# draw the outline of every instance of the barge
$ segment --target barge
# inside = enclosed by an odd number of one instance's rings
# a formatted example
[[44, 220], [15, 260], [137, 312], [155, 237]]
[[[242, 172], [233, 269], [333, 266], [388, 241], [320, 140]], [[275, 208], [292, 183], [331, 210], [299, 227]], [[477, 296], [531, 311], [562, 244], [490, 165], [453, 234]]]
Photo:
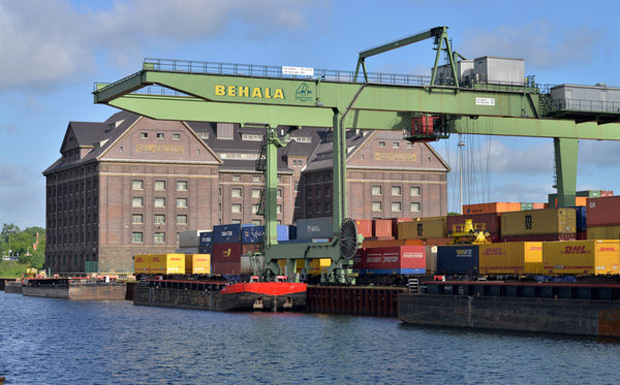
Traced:
[[126, 295], [126, 284], [102, 279], [80, 278], [24, 278], [21, 288], [23, 295], [26, 296], [56, 298], [76, 300], [124, 300]]
[[307, 285], [303, 283], [283, 282], [261, 282], [235, 283], [226, 281], [192, 280], [166, 280], [148, 279], [142, 281], [134, 287], [133, 300], [135, 305], [168, 307], [201, 310], [224, 311], [303, 311], [306, 304], [306, 295]]
[[482, 282], [459, 281], [455, 282], [427, 282], [425, 293], [420, 294], [404, 293], [399, 295], [399, 320], [409, 324], [423, 326], [436, 326], [491, 330], [609, 337], [620, 338], [620, 284], [591, 284]]

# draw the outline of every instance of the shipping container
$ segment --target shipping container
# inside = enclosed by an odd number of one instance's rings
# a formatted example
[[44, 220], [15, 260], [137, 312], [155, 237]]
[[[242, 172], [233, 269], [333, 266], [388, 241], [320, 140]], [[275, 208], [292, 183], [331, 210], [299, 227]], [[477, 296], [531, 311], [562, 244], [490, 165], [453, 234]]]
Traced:
[[462, 207], [462, 214], [480, 214], [501, 213], [506, 212], [521, 211], [521, 203], [509, 202], [493, 202], [489, 203], [484, 203], [464, 205]]
[[[474, 60], [459, 60], [456, 64], [457, 75], [458, 77], [459, 83], [467, 84], [473, 79], [474, 75]], [[436, 79], [437, 84], [446, 85], [453, 85], [453, 76], [451, 66], [448, 64], [437, 66]]]
[[397, 274], [426, 274], [426, 248], [423, 246], [401, 246], [399, 247], [392, 247], [370, 248], [366, 249], [364, 253], [364, 267], [361, 273], [386, 275]]
[[576, 231], [579, 232], [583, 232], [587, 230], [587, 210], [585, 206], [586, 205], [583, 206], [575, 207], [576, 213]]
[[200, 242], [199, 247], [202, 248], [208, 248], [206, 249], [212, 248], [213, 240], [213, 235], [212, 231], [208, 231], [200, 233]]
[[525, 63], [524, 59], [516, 58], [509, 58], [486, 56], [474, 59], [474, 75], [476, 82], [481, 83], [501, 84], [519, 86], [525, 85]]
[[501, 233], [502, 237], [507, 236], [541, 234], [567, 234], [576, 232], [576, 212], [574, 208], [548, 208], [548, 209], [501, 213]]
[[437, 274], [452, 275], [463, 275], [467, 274], [472, 275], [478, 274], [479, 270], [479, 249], [478, 245], [453, 245], [449, 246], [437, 246]]
[[175, 274], [185, 274], [185, 254], [151, 254], [151, 259], [150, 274], [160, 274], [164, 275]]
[[561, 84], [550, 89], [551, 98], [554, 104], [558, 109], [563, 110], [599, 112], [617, 112], [620, 107], [620, 88], [607, 87], [605, 84], [587, 85]]
[[246, 255], [258, 253], [262, 253], [264, 249], [264, 244], [260, 243], [262, 244], [241, 244], [241, 253], [242, 255]]
[[294, 225], [288, 225], [289, 233], [289, 240], [293, 240], [297, 239], [297, 227]]
[[200, 252], [199, 253], [200, 248], [198, 247], [186, 247], [182, 248], [176, 248], [174, 252], [174, 253], [179, 254], [199, 254]]
[[613, 190], [601, 190], [601, 197], [609, 197], [613, 196]]
[[[576, 240], [584, 240], [588, 239], [587, 235], [587, 231], [578, 231], [576, 234]], [[596, 238], [592, 238], [595, 239], [606, 239], [608, 238], [603, 238], [600, 237]]]
[[237, 262], [213, 262], [212, 265], [213, 274], [224, 275], [237, 275], [241, 274], [241, 259]]
[[183, 231], [179, 232], [179, 248], [198, 248], [200, 245], [200, 234], [207, 230], [190, 230], [188, 231]]
[[542, 274], [542, 242], [503, 242], [505, 243], [487, 244], [483, 244], [479, 245], [479, 270], [480, 274], [499, 275]]
[[426, 273], [430, 275], [434, 275], [436, 273], [437, 269], [437, 246], [426, 246]]
[[[587, 204], [587, 197], [581, 197], [577, 196], [576, 198], [575, 196], [575, 206], [579, 207], [586, 206]], [[558, 207], [558, 198], [555, 198], [553, 202], [552, 201], [552, 206], [556, 208]]]
[[525, 235], [501, 236], [501, 242], [542, 242], [565, 241], [576, 240], [576, 233], [571, 233], [569, 234], [537, 234]]
[[587, 206], [587, 221], [588, 227], [593, 226], [599, 226], [620, 225], [620, 196], [612, 196], [610, 197], [588, 198], [586, 208]]
[[390, 239], [388, 240], [364, 240], [362, 246], [363, 248], [386, 247], [411, 246], [425, 246], [425, 241], [421, 239]]
[[[240, 262], [240, 274], [244, 274], [253, 275], [259, 271], [264, 267], [264, 255], [256, 255], [252, 256], [248, 255], [242, 255]], [[256, 269], [256, 271], [253, 270]]]
[[392, 229], [392, 221], [388, 219], [376, 219], [372, 220], [373, 232], [373, 237], [389, 237], [394, 236]]
[[373, 224], [372, 220], [355, 220], [356, 225], [358, 234], [360, 234], [366, 238], [373, 237]]
[[227, 224], [225, 225], [217, 225], [213, 227], [213, 231], [212, 235], [214, 244], [229, 243], [241, 243], [241, 224]]
[[533, 210], [533, 203], [521, 203], [521, 211], [528, 210]]
[[297, 221], [297, 239], [304, 240], [302, 239], [325, 238], [333, 238], [333, 221], [332, 217], [324, 217], [326, 218], [302, 219]]
[[548, 204], [544, 203], [533, 203], [532, 205], [532, 209], [536, 210], [541, 209], [543, 209], [548, 207]]
[[134, 261], [134, 275], [143, 274], [151, 274], [151, 255], [147, 254], [142, 254], [140, 255], [134, 255], [133, 259]]
[[211, 256], [208, 254], [185, 254], [185, 274], [191, 275], [194, 274], [198, 274], [202, 275], [211, 274]]
[[588, 226], [586, 233], [587, 235], [587, 239], [620, 239], [620, 226]]
[[406, 222], [410, 222], [414, 220], [414, 218], [408, 217], [399, 217], [395, 218], [390, 219], [392, 223], [392, 234], [394, 237], [398, 237], [398, 224], [401, 223]]
[[291, 239], [290, 237], [291, 229], [290, 231], [290, 226], [286, 225], [277, 225], [277, 241], [287, 241]]
[[[309, 269], [307, 269], [306, 274], [313, 276], [317, 276], [324, 272], [327, 272], [332, 262], [331, 258], [321, 258], [319, 259], [313, 259], [309, 260], [310, 264]], [[296, 273], [301, 273], [305, 266], [306, 260], [302, 259], [296, 260]]]
[[501, 225], [500, 214], [496, 213], [483, 213], [485, 214], [453, 215], [447, 216], [447, 224], [448, 232], [456, 233], [463, 232], [466, 220], [471, 219], [474, 230], [483, 231], [488, 231], [491, 235], [491, 242], [500, 242], [500, 231]]
[[264, 242], [265, 226], [249, 226], [241, 228], [241, 244], [260, 244]]
[[215, 243], [213, 246], [213, 251], [211, 255], [212, 263], [214, 264], [217, 262], [233, 262], [237, 263], [240, 261], [241, 253], [241, 243]]
[[597, 275], [620, 274], [620, 241], [616, 240], [582, 240], [580, 241], [556, 242], [547, 242], [543, 243], [543, 268], [544, 274], [555, 275]]
[[352, 258], [353, 262], [353, 267], [352, 267], [355, 272], [359, 272], [362, 270], [361, 269], [365, 268], [364, 261], [364, 259], [365, 249], [361, 248], [359, 249], [358, 249], [354, 257]]
[[426, 246], [442, 246], [449, 245], [453, 244], [453, 239], [451, 238], [428, 238], [424, 240]]
[[413, 221], [400, 223], [398, 225], [398, 239], [416, 239], [439, 238], [447, 238], [447, 217], [430, 217], [428, 218], [417, 218]]

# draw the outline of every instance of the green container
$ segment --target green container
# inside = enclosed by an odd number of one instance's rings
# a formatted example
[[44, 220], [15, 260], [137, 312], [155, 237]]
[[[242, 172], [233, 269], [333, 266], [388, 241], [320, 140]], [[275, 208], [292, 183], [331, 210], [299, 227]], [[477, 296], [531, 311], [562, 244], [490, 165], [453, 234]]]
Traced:
[[533, 203], [521, 203], [521, 211], [532, 210], [533, 210]]

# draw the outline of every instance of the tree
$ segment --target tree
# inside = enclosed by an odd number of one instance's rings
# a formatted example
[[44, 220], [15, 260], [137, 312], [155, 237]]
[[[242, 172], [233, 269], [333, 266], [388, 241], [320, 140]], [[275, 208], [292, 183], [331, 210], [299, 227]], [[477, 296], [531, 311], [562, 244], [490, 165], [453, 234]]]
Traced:
[[19, 257], [19, 262], [29, 265], [29, 267], [42, 268], [45, 258], [45, 241], [46, 237], [44, 228], [38, 227], [25, 228], [22, 232], [18, 227], [13, 224], [4, 224], [0, 236], [0, 255], [8, 255], [10, 250], [10, 254]]

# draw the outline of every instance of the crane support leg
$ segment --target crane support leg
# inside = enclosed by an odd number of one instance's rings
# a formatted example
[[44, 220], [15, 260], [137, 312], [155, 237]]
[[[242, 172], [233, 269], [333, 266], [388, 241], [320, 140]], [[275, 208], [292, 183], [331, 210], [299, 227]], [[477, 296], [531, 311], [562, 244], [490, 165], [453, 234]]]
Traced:
[[557, 183], [558, 207], [567, 207], [575, 205], [578, 150], [578, 139], [558, 138], [554, 138], [555, 156]]
[[333, 144], [333, 173], [332, 177], [333, 181], [333, 232], [337, 233], [347, 212], [346, 201], [347, 192], [346, 185], [346, 153], [345, 130], [343, 126], [342, 117], [338, 109], [334, 109], [332, 134]]

